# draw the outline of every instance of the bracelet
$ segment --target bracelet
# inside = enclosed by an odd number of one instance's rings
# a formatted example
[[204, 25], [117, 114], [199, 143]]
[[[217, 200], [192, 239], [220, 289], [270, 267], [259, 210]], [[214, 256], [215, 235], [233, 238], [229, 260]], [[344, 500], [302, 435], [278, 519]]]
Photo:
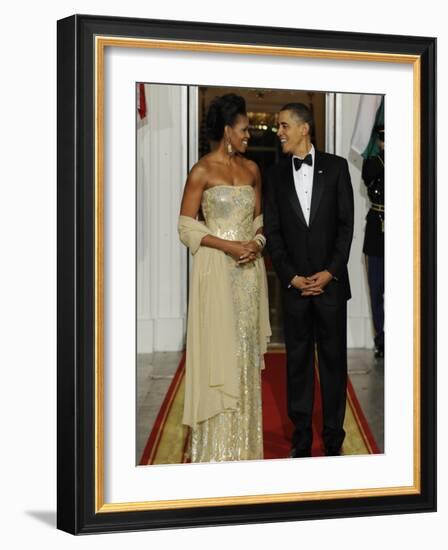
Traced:
[[256, 234], [253, 240], [260, 246], [260, 250], [261, 252], [264, 248], [266, 244], [266, 238], [265, 236], [261, 234]]

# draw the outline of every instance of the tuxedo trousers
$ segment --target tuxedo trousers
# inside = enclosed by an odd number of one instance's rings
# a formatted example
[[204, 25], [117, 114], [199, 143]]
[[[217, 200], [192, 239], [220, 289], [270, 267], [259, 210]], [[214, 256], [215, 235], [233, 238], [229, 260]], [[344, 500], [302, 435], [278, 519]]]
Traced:
[[322, 401], [323, 423], [322, 436], [326, 450], [339, 449], [342, 445], [345, 435], [343, 427], [346, 403], [347, 373], [347, 304], [345, 300], [335, 304], [327, 304], [322, 295], [315, 297], [302, 297], [299, 290], [292, 287], [283, 293], [283, 314], [285, 341], [287, 358], [287, 404], [288, 414], [295, 427], [292, 439], [292, 446], [300, 453], [310, 453], [312, 444], [312, 418], [314, 395], [314, 365], [316, 352]]

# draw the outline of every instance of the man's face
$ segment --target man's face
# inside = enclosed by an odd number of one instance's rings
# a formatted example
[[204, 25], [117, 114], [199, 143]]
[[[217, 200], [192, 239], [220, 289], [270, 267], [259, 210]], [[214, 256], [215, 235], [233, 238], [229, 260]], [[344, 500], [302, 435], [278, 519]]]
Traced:
[[304, 122], [291, 111], [287, 110], [279, 112], [279, 128], [277, 135], [281, 144], [283, 153], [294, 154], [301, 146], [306, 143], [309, 132], [309, 124]]

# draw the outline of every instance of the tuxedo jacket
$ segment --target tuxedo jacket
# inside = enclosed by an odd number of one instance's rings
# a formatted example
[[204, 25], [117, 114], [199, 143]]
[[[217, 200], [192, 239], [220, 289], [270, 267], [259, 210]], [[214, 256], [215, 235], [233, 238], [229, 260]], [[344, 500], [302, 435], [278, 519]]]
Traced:
[[[351, 297], [347, 266], [353, 234], [354, 212], [353, 193], [347, 161], [343, 158], [315, 150], [315, 157], [309, 225], [306, 223], [294, 184], [292, 160], [290, 156], [282, 160], [265, 174], [263, 186], [263, 201], [264, 231], [267, 241], [267, 248], [283, 287], [286, 292], [294, 275], [307, 276], [323, 270], [328, 270], [334, 277], [319, 298], [328, 303], [337, 303]], [[298, 293], [293, 287], [292, 292]]]

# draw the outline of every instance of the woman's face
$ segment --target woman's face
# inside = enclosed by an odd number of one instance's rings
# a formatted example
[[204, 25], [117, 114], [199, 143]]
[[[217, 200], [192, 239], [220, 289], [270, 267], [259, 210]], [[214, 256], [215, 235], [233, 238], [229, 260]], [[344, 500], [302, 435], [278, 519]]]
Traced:
[[233, 126], [226, 126], [225, 131], [225, 137], [227, 138], [227, 142], [230, 142], [233, 150], [240, 153], [245, 153], [247, 149], [248, 145], [248, 141], [250, 138], [250, 134], [248, 129], [249, 125], [249, 121], [247, 115], [238, 115], [236, 120]]

